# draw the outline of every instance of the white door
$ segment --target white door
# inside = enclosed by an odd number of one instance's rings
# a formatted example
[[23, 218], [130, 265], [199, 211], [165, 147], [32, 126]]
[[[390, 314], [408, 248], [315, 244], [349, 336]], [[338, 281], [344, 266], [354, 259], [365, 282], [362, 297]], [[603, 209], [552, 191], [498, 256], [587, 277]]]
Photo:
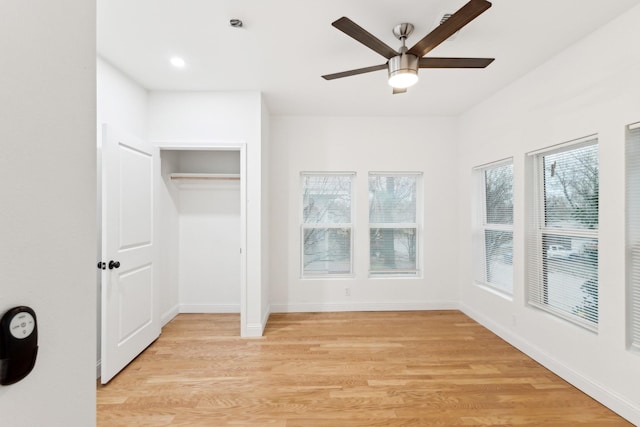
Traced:
[[103, 125], [102, 151], [102, 260], [105, 264], [102, 274], [101, 381], [104, 385], [160, 335], [160, 323], [156, 301], [157, 295], [154, 286], [153, 245], [153, 152], [151, 144], [121, 132], [108, 125]]

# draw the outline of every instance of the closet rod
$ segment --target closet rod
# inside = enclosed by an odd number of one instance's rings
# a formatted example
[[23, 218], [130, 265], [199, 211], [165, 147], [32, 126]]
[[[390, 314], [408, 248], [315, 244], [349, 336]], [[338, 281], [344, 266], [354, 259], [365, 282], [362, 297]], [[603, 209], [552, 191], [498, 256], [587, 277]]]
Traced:
[[240, 174], [216, 174], [194, 173], [172, 173], [169, 177], [173, 180], [240, 180]]

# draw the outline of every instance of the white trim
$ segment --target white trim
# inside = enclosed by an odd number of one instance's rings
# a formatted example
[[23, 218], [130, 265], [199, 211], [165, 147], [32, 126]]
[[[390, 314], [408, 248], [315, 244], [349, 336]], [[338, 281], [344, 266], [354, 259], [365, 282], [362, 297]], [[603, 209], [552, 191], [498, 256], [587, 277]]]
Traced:
[[350, 229], [354, 226], [353, 225], [348, 223], [303, 223], [302, 226], [305, 229], [327, 229], [331, 228], [340, 229]]
[[626, 127], [630, 130], [634, 130], [640, 128], [640, 122], [637, 122], [635, 123], [630, 124]]
[[262, 322], [262, 324], [261, 337], [264, 333], [264, 331], [267, 325], [271, 312], [271, 306], [269, 305], [267, 309], [263, 315]]
[[302, 275], [298, 278], [302, 281], [323, 280], [328, 280], [330, 281], [335, 280], [354, 279], [356, 275], [353, 271], [350, 273], [307, 273], [306, 275]]
[[354, 171], [325, 171], [327, 172], [319, 171], [300, 171], [300, 175], [301, 177], [306, 176], [324, 176], [331, 175], [342, 176], [347, 175], [351, 176], [355, 176], [358, 174]]
[[542, 154], [547, 155], [552, 153], [556, 151], [564, 151], [568, 147], [579, 148], [584, 145], [584, 146], [593, 145], [597, 144], [598, 140], [598, 133], [568, 141], [553, 145], [540, 149], [532, 151], [526, 153], [527, 156], [536, 156]]
[[[491, 231], [513, 232], [513, 225], [511, 224], [485, 223], [481, 225], [483, 225], [485, 230], [487, 229]], [[486, 214], [485, 212], [485, 216], [486, 218]]]
[[478, 287], [507, 301], [513, 302], [513, 293], [509, 292], [502, 289], [497, 285], [477, 280], [474, 279], [473, 284]]
[[161, 150], [187, 150], [185, 151], [194, 150], [200, 150], [204, 151], [219, 150], [238, 151], [242, 146], [246, 147], [247, 143], [244, 141], [218, 141], [214, 140], [208, 141], [192, 141], [190, 140], [182, 142], [178, 140], [176, 141], [152, 141], [155, 147]]
[[295, 303], [297, 304], [281, 303], [271, 304], [271, 313], [277, 313], [310, 312], [338, 312], [361, 311], [422, 311], [445, 310], [459, 310], [459, 303], [456, 301], [431, 301], [425, 302], [406, 301], [402, 302], [383, 303], [367, 302], [345, 303]]
[[476, 166], [472, 168], [472, 171], [483, 171], [487, 169], [501, 166], [509, 164], [513, 164], [513, 156], [495, 161], [493, 161], [479, 165]]
[[[416, 231], [419, 227], [417, 222], [413, 222], [415, 223], [369, 223], [369, 228], [396, 229], [416, 229]], [[393, 226], [388, 226], [391, 225]]]
[[591, 323], [580, 318], [569, 314], [565, 311], [558, 309], [548, 304], [540, 303], [536, 302], [528, 301], [528, 306], [535, 309], [540, 310], [556, 317], [562, 320], [566, 321], [583, 328], [588, 332], [598, 335], [599, 325]]
[[168, 323], [176, 316], [180, 313], [179, 306], [179, 304], [175, 304], [175, 305], [161, 315], [161, 327], [163, 327]]
[[617, 393], [553, 357], [552, 355], [542, 350], [517, 334], [506, 328], [465, 304], [461, 302], [459, 310], [474, 320], [548, 369], [615, 412], [636, 425], [640, 425], [640, 407]]
[[573, 237], [586, 238], [593, 238], [597, 239], [599, 236], [599, 229], [584, 229], [556, 227], [548, 227], [544, 226], [539, 228], [541, 233], [547, 235], [566, 236], [568, 235]]
[[240, 313], [240, 304], [180, 304], [179, 309], [180, 313]]
[[264, 325], [260, 323], [249, 323], [248, 325], [247, 323], [245, 334], [241, 335], [245, 338], [258, 338], [262, 337], [264, 328]]
[[368, 177], [371, 177], [373, 175], [397, 176], [405, 176], [409, 175], [422, 176], [424, 175], [422, 171], [408, 171], [404, 172], [400, 171], [369, 171], [368, 173]]

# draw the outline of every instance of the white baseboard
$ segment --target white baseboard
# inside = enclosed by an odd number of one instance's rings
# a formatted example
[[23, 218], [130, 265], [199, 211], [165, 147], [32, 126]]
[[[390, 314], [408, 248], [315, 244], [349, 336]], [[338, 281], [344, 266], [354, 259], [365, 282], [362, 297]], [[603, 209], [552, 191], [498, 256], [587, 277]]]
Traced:
[[240, 313], [240, 304], [179, 304], [179, 312], [182, 313]]
[[527, 341], [520, 336], [507, 329], [461, 302], [460, 310], [467, 315], [518, 349], [585, 393], [636, 425], [640, 425], [640, 408], [606, 387], [594, 381], [589, 377], [560, 362], [551, 355]]
[[246, 329], [245, 334], [242, 336], [245, 338], [255, 338], [262, 337], [263, 335], [263, 328], [264, 330], [263, 324], [259, 323], [248, 323]]
[[459, 303], [454, 301], [418, 302], [409, 301], [405, 302], [366, 302], [344, 303], [307, 303], [285, 304], [271, 304], [271, 313], [302, 312], [328, 312], [351, 311], [411, 311], [434, 310], [455, 310], [459, 309]]
[[179, 306], [175, 305], [167, 311], [161, 315], [161, 327], [163, 327], [173, 319], [180, 312], [179, 310]]
[[263, 336], [268, 320], [269, 316], [271, 312], [271, 308], [269, 305], [266, 310], [261, 319], [261, 323], [247, 323], [245, 331], [241, 331], [242, 338], [258, 338]]
[[271, 313], [271, 306], [269, 305], [266, 310], [263, 316], [262, 321], [262, 332], [261, 336], [264, 332], [264, 328], [265, 330], [268, 320], [268, 319]]

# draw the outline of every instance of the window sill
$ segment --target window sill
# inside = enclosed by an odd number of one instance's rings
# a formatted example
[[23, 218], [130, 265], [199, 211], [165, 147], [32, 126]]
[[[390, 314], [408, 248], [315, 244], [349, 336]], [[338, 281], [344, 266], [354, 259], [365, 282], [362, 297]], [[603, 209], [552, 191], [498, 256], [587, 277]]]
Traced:
[[486, 283], [477, 281], [474, 281], [474, 285], [489, 293], [493, 294], [506, 300], [513, 303], [513, 295], [507, 291]]
[[322, 275], [306, 276], [302, 276], [301, 275], [300, 280], [304, 281], [333, 280], [351, 280], [355, 279], [355, 275], [351, 274], [349, 275]]
[[396, 280], [397, 279], [423, 279], [423, 275], [419, 274], [376, 274], [369, 273], [368, 278], [371, 279], [377, 280], [392, 279]]

